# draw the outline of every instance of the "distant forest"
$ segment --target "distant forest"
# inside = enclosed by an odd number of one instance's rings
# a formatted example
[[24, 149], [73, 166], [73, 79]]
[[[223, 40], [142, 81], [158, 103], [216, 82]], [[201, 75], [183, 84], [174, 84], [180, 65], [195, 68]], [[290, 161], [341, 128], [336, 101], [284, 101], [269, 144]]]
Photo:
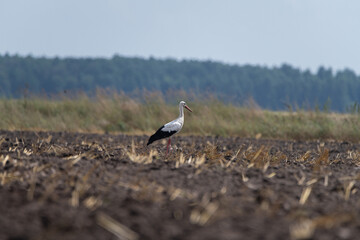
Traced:
[[323, 109], [343, 112], [360, 102], [360, 77], [348, 69], [335, 72], [330, 69], [320, 67], [317, 72], [303, 71], [286, 64], [279, 67], [268, 67], [249, 65], [231, 65], [210, 61], [183, 60], [125, 57], [116, 55], [110, 59], [102, 58], [51, 58], [11, 55], [0, 55], [0, 96], [5, 97], [23, 97], [27, 94], [36, 95], [55, 94], [67, 91], [81, 91], [91, 94], [98, 88], [110, 89], [127, 93], [142, 90], [167, 92], [172, 91], [182, 90], [201, 95], [210, 94], [222, 100], [241, 105], [252, 99], [262, 108], [277, 110], [282, 110], [292, 108], [317, 109]]

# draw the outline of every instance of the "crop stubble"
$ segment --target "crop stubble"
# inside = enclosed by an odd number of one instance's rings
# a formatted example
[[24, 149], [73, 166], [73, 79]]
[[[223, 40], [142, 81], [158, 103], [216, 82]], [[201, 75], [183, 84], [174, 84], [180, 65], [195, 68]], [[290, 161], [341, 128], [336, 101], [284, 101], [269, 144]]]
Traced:
[[1, 150], [0, 162], [0, 239], [195, 239], [351, 239], [360, 234], [359, 170], [360, 160], [359, 145], [350, 142], [316, 141], [307, 142], [237, 138], [178, 136], [173, 139], [175, 146], [171, 154], [165, 158], [164, 142], [157, 142], [151, 147], [144, 147], [148, 136], [105, 135], [56, 132], [18, 132], [0, 131]]

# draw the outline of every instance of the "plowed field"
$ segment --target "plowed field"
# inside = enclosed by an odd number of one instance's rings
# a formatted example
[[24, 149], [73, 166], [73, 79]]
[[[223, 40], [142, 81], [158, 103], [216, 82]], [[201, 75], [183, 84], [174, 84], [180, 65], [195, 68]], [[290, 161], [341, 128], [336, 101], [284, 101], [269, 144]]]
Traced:
[[172, 137], [173, 149], [169, 155], [165, 156], [166, 141], [159, 141], [145, 148], [147, 136], [108, 135], [43, 132], [18, 132], [0, 131], [0, 239], [184, 239], [327, 239], [356, 239], [360, 234], [360, 204], [359, 197], [360, 161], [359, 144], [338, 141], [317, 141], [305, 142], [257, 139], [183, 136]]

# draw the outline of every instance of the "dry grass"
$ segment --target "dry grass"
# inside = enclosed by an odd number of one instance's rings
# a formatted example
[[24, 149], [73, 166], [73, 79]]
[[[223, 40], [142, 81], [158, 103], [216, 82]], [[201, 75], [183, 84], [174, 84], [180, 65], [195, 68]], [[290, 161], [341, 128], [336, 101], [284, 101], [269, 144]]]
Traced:
[[[85, 95], [81, 95], [76, 98], [68, 98], [64, 97], [51, 99], [38, 98], [24, 99], [0, 99], [0, 129], [11, 130], [42, 130], [84, 132], [121, 132], [131, 134], [150, 134], [163, 124], [177, 117], [178, 113], [178, 107], [176, 103], [166, 104], [161, 95], [149, 94], [140, 101], [121, 94], [114, 94], [110, 95], [99, 92], [95, 97], [90, 98]], [[184, 134], [232, 136], [292, 139], [340, 139], [354, 141], [360, 141], [360, 118], [358, 114], [344, 114], [317, 112], [308, 112], [300, 110], [296, 112], [277, 112], [245, 107], [238, 107], [213, 100], [207, 101], [201, 100], [187, 101], [189, 106], [193, 109], [193, 113], [186, 112], [185, 121], [185, 126], [181, 132]], [[183, 96], [178, 96], [178, 101], [183, 100]]]

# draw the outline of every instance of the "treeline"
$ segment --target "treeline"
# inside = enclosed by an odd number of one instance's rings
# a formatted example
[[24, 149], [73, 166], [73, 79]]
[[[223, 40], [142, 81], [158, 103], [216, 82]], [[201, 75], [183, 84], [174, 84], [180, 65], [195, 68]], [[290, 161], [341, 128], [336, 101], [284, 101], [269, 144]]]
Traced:
[[0, 95], [4, 97], [22, 97], [27, 94], [36, 95], [60, 93], [66, 91], [81, 91], [91, 94], [98, 88], [109, 89], [127, 93], [142, 90], [167, 92], [181, 90], [201, 95], [211, 94], [222, 100], [229, 101], [236, 104], [245, 104], [249, 99], [253, 99], [260, 107], [268, 109], [277, 110], [292, 108], [316, 109], [316, 108], [339, 111], [345, 111], [360, 101], [360, 77], [348, 69], [336, 72], [321, 66], [317, 72], [303, 71], [286, 64], [272, 68], [249, 65], [231, 65], [210, 61], [203, 61], [163, 59], [124, 57], [116, 55], [110, 59], [100, 58], [51, 58], [10, 55], [0, 55]]

